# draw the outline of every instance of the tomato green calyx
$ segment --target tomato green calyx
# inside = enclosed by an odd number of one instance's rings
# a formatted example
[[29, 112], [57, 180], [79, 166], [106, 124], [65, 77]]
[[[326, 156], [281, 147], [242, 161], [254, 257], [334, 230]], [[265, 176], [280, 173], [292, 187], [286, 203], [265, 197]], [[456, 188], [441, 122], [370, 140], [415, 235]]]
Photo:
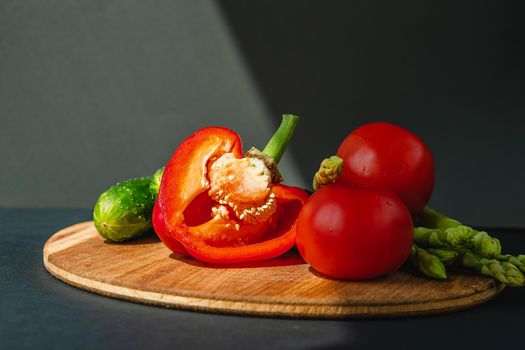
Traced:
[[267, 144], [263, 150], [262, 153], [271, 158], [272, 158], [276, 165], [279, 163], [291, 139], [296, 126], [299, 120], [299, 116], [290, 114], [283, 114], [281, 123], [279, 127]]
[[335, 182], [340, 175], [342, 170], [343, 164], [343, 159], [339, 157], [334, 155], [322, 161], [319, 169], [316, 173], [313, 180], [313, 189], [316, 190], [325, 185]]

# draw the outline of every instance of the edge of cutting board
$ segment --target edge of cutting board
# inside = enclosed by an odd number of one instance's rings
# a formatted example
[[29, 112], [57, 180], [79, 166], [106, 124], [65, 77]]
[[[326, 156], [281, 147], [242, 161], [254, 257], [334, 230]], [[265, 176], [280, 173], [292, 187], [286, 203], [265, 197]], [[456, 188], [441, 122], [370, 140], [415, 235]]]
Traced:
[[[470, 308], [490, 300], [502, 291], [505, 285], [485, 277], [456, 273], [451, 276], [451, 282], [436, 281], [404, 272], [398, 272], [384, 279], [363, 282], [337, 281], [321, 277], [310, 271], [305, 263], [297, 263], [297, 258], [292, 254], [282, 259], [294, 260], [292, 265], [279, 264], [279, 258], [268, 266], [241, 268], [216, 268], [192, 262], [188, 259], [174, 259], [160, 241], [141, 245], [141, 239], [130, 245], [106, 243], [98, 234], [92, 222], [84, 222], [60, 230], [50, 237], [43, 249], [43, 265], [52, 275], [70, 285], [109, 297], [140, 303], [187, 310], [276, 317], [315, 318], [392, 317], [443, 313]], [[322, 293], [312, 296], [312, 289], [331, 290], [336, 287], [351, 296], [354, 289], [361, 293], [374, 283], [383, 283], [387, 289], [392, 280], [401, 278], [411, 280], [414, 289], [425, 287], [424, 291], [418, 291], [419, 301], [388, 299], [388, 294], [381, 300], [356, 300], [325, 297]], [[257, 294], [257, 289], [244, 288], [247, 279], [259, 276], [261, 269], [280, 269], [298, 280], [295, 286], [292, 280], [290, 286], [299, 297], [295, 300], [286, 300], [265, 296], [265, 292]], [[200, 273], [212, 284], [214, 276], [229, 288], [238, 288], [238, 292], [224, 297], [217, 293], [205, 293], [189, 283], [183, 283], [176, 277], [170, 280], [161, 288], [151, 287], [147, 280], [158, 281], [159, 275], [154, 270], [156, 264], [179, 269], [193, 276]], [[89, 247], [112, 254], [112, 249], [124, 259], [134, 253], [133, 264], [145, 264], [146, 276], [139, 276], [141, 266], [127, 274], [111, 276], [111, 272], [99, 267], [101, 275], [97, 275], [97, 262], [84, 252]], [[152, 249], [163, 254], [154, 254], [156, 261], [151, 260], [149, 255], [137, 263], [136, 255], [144, 254]], [[139, 286], [128, 281], [142, 278], [145, 282]], [[450, 283], [450, 288], [443, 289], [443, 283]], [[304, 281], [304, 291], [299, 290]], [[272, 281], [260, 281], [271, 285]], [[428, 296], [426, 300], [424, 294], [426, 289]]]

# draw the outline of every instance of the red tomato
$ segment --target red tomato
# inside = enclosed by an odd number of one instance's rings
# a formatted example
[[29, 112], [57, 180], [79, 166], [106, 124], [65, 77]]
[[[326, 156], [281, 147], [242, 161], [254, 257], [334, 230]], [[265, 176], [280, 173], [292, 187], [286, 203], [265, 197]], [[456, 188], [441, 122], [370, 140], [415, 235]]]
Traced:
[[396, 193], [406, 205], [412, 214], [417, 214], [426, 206], [432, 193], [434, 184], [434, 162], [429, 148], [414, 134], [393, 124], [380, 122], [368, 124], [360, 127], [349, 134], [340, 146], [337, 155], [343, 159], [343, 169], [339, 181], [345, 183], [359, 183], [368, 184], [377, 187], [384, 187]]
[[342, 185], [335, 183], [323, 187], [313, 193], [304, 205], [297, 222], [296, 243], [301, 256], [316, 270], [325, 275], [340, 279], [367, 279], [390, 273], [398, 269], [409, 256], [413, 240], [412, 221], [410, 213], [400, 199], [393, 193], [385, 189], [376, 189], [360, 185]]
[[152, 217], [152, 222], [154, 230], [157, 235], [168, 248], [173, 252], [177, 254], [182, 255], [188, 256], [189, 254], [182, 244], [173, 237], [168, 233], [165, 226], [164, 217], [160, 209], [157, 200], [154, 206]]

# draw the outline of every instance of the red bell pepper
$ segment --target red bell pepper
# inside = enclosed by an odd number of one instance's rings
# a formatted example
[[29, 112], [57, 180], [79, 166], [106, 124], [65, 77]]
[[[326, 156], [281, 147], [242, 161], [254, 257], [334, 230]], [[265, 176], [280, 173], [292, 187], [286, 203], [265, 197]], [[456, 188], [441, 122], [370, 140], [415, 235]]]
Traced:
[[152, 216], [152, 223], [154, 230], [157, 235], [166, 246], [173, 252], [177, 254], [185, 256], [189, 254], [182, 244], [171, 236], [167, 231], [165, 226], [163, 214], [158, 204], [160, 202], [156, 201], [154, 205]]
[[165, 168], [160, 187], [157, 203], [164, 220], [165, 234], [161, 238], [171, 250], [179, 254], [181, 249], [173, 242], [178, 242], [194, 257], [205, 262], [226, 264], [262, 260], [277, 257], [292, 248], [295, 243], [295, 233], [296, 219], [308, 195], [304, 190], [275, 183], [280, 177], [274, 170], [272, 164], [279, 161], [290, 139], [298, 118], [294, 116], [284, 116], [282, 124], [263, 151], [258, 153], [263, 159], [247, 151], [247, 156], [243, 157], [241, 139], [234, 131], [220, 127], [210, 127], [199, 130], [184, 141], [176, 150]]

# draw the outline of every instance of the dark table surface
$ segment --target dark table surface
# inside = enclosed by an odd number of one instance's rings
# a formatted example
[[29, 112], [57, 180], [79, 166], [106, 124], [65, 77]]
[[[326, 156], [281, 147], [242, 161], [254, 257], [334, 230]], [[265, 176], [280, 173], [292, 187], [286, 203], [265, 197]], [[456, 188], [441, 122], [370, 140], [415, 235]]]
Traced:
[[[78, 349], [109, 348], [113, 349], [156, 348], [184, 349], [188, 348], [243, 349], [276, 348], [280, 349], [393, 348], [448, 349], [457, 348], [470, 349], [507, 348], [525, 343], [522, 320], [525, 313], [525, 288], [508, 288], [494, 300], [472, 309], [443, 315], [394, 319], [349, 320], [307, 320], [246, 317], [179, 311], [137, 304], [103, 297], [66, 285], [48, 274], [42, 263], [42, 248], [48, 237], [61, 228], [81, 221], [90, 220], [91, 210], [73, 209], [0, 209], [0, 349], [37, 348]], [[511, 253], [525, 252], [525, 234], [512, 230], [499, 230], [492, 233], [501, 239], [503, 246]]]

